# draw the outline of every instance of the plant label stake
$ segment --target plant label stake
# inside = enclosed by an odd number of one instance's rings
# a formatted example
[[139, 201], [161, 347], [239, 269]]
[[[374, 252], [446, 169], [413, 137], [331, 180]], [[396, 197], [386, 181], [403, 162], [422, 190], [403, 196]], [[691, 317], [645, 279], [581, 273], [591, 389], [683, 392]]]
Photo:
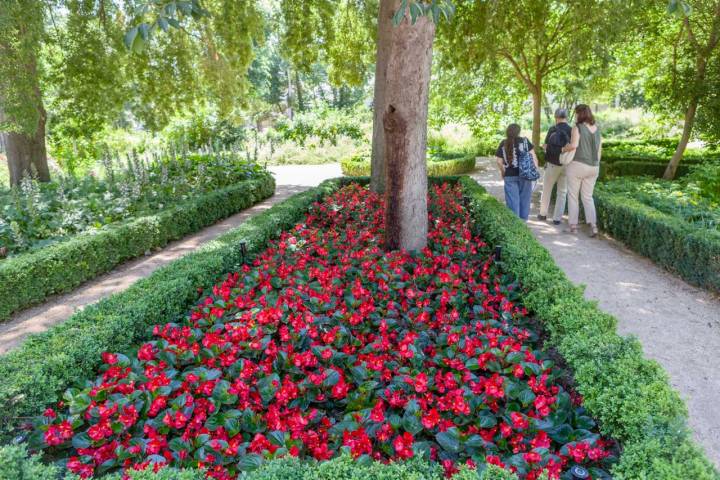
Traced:
[[245, 241], [241, 241], [239, 244], [241, 254], [242, 258], [242, 262], [244, 263], [246, 262], [247, 248], [247, 242]]

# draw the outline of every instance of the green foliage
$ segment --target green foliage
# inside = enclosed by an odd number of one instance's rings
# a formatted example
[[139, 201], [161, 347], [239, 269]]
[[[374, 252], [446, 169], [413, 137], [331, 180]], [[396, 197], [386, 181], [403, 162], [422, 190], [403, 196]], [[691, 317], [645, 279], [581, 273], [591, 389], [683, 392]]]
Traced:
[[[46, 332], [29, 338], [23, 345], [0, 358], [0, 377], [4, 379], [0, 387], [0, 432], [6, 436], [16, 433], [23, 417], [34, 415], [59, 398], [59, 394], [81, 379], [90, 377], [100, 365], [100, 354], [105, 351], [125, 351], [150, 336], [152, 325], [165, 323], [186, 314], [187, 310], [199, 297], [199, 288], [210, 288], [224, 275], [236, 268], [242, 261], [240, 242], [246, 242], [248, 254], [252, 256], [263, 249], [268, 241], [297, 222], [311, 204], [337, 188], [337, 182], [325, 182], [320, 186], [299, 194], [257, 215], [206, 245], [160, 269], [122, 292], [88, 307]], [[207, 208], [219, 208], [213, 202]], [[14, 288], [13, 294], [23, 289]]]
[[53, 29], [53, 34], [42, 53], [48, 64], [48, 71], [45, 82], [49, 90], [46, 95], [48, 107], [52, 114], [49, 127], [52, 133], [49, 139], [53, 153], [60, 154], [59, 160], [72, 169], [73, 162], [77, 160], [78, 152], [73, 155], [72, 149], [87, 150], [83, 143], [87, 142], [107, 125], [116, 120], [120, 115], [124, 105], [129, 99], [129, 89], [123, 88], [122, 82], [127, 64], [126, 53], [122, 45], [122, 26], [110, 19], [119, 14], [118, 8], [110, 2], [99, 16], [94, 3], [86, 0], [66, 0], [67, 16], [62, 30]]
[[282, 141], [291, 141], [299, 145], [303, 145], [311, 138], [317, 139], [321, 145], [327, 142], [334, 146], [344, 137], [353, 140], [362, 140], [365, 136], [359, 119], [368, 112], [347, 111], [324, 108], [320, 110], [298, 114], [293, 120], [279, 120], [275, 126], [275, 139]]
[[193, 151], [209, 146], [224, 148], [236, 148], [244, 143], [247, 139], [248, 133], [246, 128], [229, 120], [220, 119], [216, 112], [211, 112], [206, 109], [199, 109], [186, 116], [173, 118], [163, 130], [162, 137], [169, 146], [179, 146], [186, 147]]
[[675, 14], [669, 14], [666, 8], [667, 2], [648, 2], [644, 13], [634, 32], [627, 37], [622, 49], [618, 52], [619, 64], [616, 73], [623, 77], [626, 83], [637, 85], [648, 107], [665, 118], [672, 125], [682, 118], [692, 103], [698, 104], [697, 123], [701, 136], [713, 139], [720, 139], [720, 130], [716, 119], [720, 116], [720, 104], [715, 93], [720, 81], [720, 44], [718, 34], [720, 27], [720, 12], [717, 1], [701, 0], [687, 0], [679, 3], [674, 0], [670, 4], [687, 5], [689, 9], [675, 7]]
[[332, 84], [338, 86], [344, 83], [353, 86], [361, 85], [367, 77], [374, 60], [375, 47], [374, 42], [376, 28], [373, 22], [377, 17], [378, 1], [366, 0], [358, 2], [350, 0], [317, 0], [302, 2], [290, 0], [281, 0], [280, 7], [282, 22], [281, 49], [291, 65], [302, 72], [308, 73], [313, 65], [321, 61], [329, 66], [329, 78]]
[[39, 93], [39, 65], [37, 55], [43, 36], [44, 0], [12, 0], [3, 2], [0, 11], [0, 52], [2, 60], [0, 62], [0, 131], [14, 131], [29, 134], [35, 133], [39, 121], [44, 114]]
[[[649, 161], [641, 161], [637, 160], [629, 161], [620, 160], [614, 161], [607, 161], [603, 158], [600, 167], [600, 178], [622, 177], [633, 176], [646, 176], [661, 179], [667, 166], [667, 162]], [[677, 178], [682, 177], [688, 174], [690, 170], [689, 166], [680, 164], [676, 173]]]
[[274, 191], [274, 180], [268, 174], [253, 180], [248, 180], [186, 200], [171, 208], [136, 218], [130, 221], [106, 227], [93, 234], [75, 236], [68, 240], [28, 253], [0, 261], [0, 321], [7, 319], [11, 313], [44, 300], [50, 295], [69, 291], [86, 281], [110, 270], [117, 265], [201, 229], [250, 206], [254, 203], [270, 196]]
[[[668, 162], [672, 156], [679, 142], [679, 139], [667, 138], [655, 139], [637, 141], [604, 141], [603, 145], [602, 160], [606, 162], [611, 161], [626, 160], [653, 162]], [[712, 148], [688, 148], [684, 155], [683, 164], [695, 163], [699, 163], [710, 160], [720, 159], [720, 152]]]
[[[670, 474], [684, 471], [693, 473], [693, 478], [718, 479], [718, 473], [711, 464], [691, 442], [686, 424], [687, 414], [684, 404], [668, 382], [667, 376], [658, 363], [644, 359], [641, 346], [636, 339], [619, 337], [615, 331], [616, 319], [600, 311], [595, 304], [584, 299], [581, 290], [573, 285], [555, 263], [549, 253], [536, 241], [527, 227], [501, 204], [469, 177], [460, 178], [477, 226], [491, 245], [501, 245], [503, 262], [506, 269], [520, 279], [523, 285], [525, 304], [543, 323], [549, 335], [548, 344], [558, 350], [574, 373], [578, 392], [582, 394], [585, 407], [598, 421], [603, 433], [620, 441], [624, 448], [619, 464], [612, 470], [622, 479], [677, 478]], [[599, 213], [605, 208], [599, 205]]]
[[[428, 158], [427, 167], [427, 174], [434, 177], [461, 174], [473, 171], [475, 167], [475, 156], [466, 156], [462, 158], [451, 158], [447, 159], [435, 158]], [[341, 161], [341, 168], [344, 175], [351, 176], [368, 176], [370, 173], [370, 161], [364, 157], [353, 157]], [[463, 155], [462, 153], [457, 155]]]
[[[256, 470], [244, 473], [238, 480], [427, 480], [441, 480], [445, 478], [439, 464], [418, 458], [387, 464], [373, 462], [358, 463], [346, 454], [324, 462], [306, 462], [290, 456], [276, 459], [266, 462]], [[0, 478], [11, 480], [57, 480], [61, 478], [68, 480], [77, 480], [76, 476], [68, 474], [63, 478], [58, 467], [41, 463], [38, 456], [29, 456], [25, 447], [11, 446], [0, 447]], [[207, 477], [202, 470], [181, 470], [170, 468], [164, 468], [155, 473], [151, 467], [141, 471], [131, 470], [127, 472], [129, 480], [203, 480]], [[452, 477], [456, 480], [517, 480], [517, 475], [494, 465], [482, 465], [477, 471], [464, 466]], [[120, 480], [121, 474], [104, 475], [101, 480]], [[544, 474], [540, 479], [548, 480]], [[670, 477], [659, 477], [664, 480]]]
[[692, 184], [696, 185], [700, 192], [701, 196], [716, 204], [720, 204], [720, 161], [716, 162], [708, 162], [692, 167], [690, 176], [688, 180]]
[[720, 215], [716, 204], [702, 196], [699, 189], [691, 183], [664, 182], [624, 179], [619, 179], [598, 187], [595, 196], [598, 209], [600, 227], [635, 251], [646, 256], [670, 271], [678, 274], [691, 283], [715, 291], [720, 291]]
[[60, 475], [60, 468], [50, 465], [46, 465], [42, 463], [39, 456], [29, 456], [26, 446], [7, 445], [5, 446], [0, 446], [0, 479], [7, 480], [57, 480]]
[[28, 178], [24, 179], [19, 187], [0, 197], [0, 239], [11, 255], [48, 246], [81, 233], [90, 233], [106, 226], [166, 209], [189, 198], [227, 187], [248, 179], [261, 178], [267, 174], [259, 165], [243, 161], [234, 152], [222, 153], [183, 155], [179, 157], [172, 153], [160, 158], [156, 157], [152, 159], [129, 156], [125, 165], [118, 159], [114, 163], [108, 155], [104, 160], [105, 178], [101, 180], [92, 175], [84, 178], [64, 177], [50, 183], [39, 184]]

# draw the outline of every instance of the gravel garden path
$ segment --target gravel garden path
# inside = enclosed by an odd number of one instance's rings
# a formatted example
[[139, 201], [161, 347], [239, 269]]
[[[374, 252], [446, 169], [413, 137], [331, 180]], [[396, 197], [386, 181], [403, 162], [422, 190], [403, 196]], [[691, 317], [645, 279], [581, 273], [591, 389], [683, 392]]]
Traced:
[[[720, 468], [720, 408], [718, 404], [720, 393], [720, 298], [687, 283], [608, 237], [590, 238], [587, 231], [572, 235], [562, 232], [566, 225], [557, 226], [536, 220], [538, 210], [540, 188], [533, 195], [531, 218], [527, 225], [573, 282], [586, 285], [585, 297], [598, 302], [602, 309], [618, 318], [618, 330], [621, 335], [634, 335], [641, 341], [646, 356], [659, 362], [669, 374], [671, 382], [688, 404], [689, 423], [697, 440], [704, 448], [710, 459]], [[478, 162], [481, 168], [472, 175], [498, 199], [503, 200], [503, 184], [491, 159]]]
[[161, 250], [125, 263], [108, 273], [89, 281], [70, 293], [56, 296], [42, 304], [17, 313], [7, 321], [0, 324], [0, 355], [21, 343], [28, 335], [45, 331], [53, 325], [64, 321], [77, 311], [106, 297], [124, 290], [134, 282], [149, 275], [157, 269], [176, 259], [181, 257], [229, 230], [233, 229], [254, 215], [259, 213], [284, 200], [292, 195], [317, 185], [325, 179], [341, 176], [339, 164], [314, 166], [280, 166], [270, 167], [276, 178], [277, 187], [275, 195], [268, 199], [196, 233], [177, 241], [171, 243]]

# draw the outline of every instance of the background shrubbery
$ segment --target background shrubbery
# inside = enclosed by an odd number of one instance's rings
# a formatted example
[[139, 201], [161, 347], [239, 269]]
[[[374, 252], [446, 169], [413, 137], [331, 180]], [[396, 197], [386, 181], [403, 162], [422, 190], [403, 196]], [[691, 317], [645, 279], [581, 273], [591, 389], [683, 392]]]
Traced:
[[48, 246], [83, 232], [96, 231], [104, 226], [171, 208], [182, 202], [245, 180], [262, 178], [268, 174], [258, 165], [244, 160], [231, 151], [201, 154], [171, 154], [161, 157], [129, 156], [123, 160], [106, 157], [101, 174], [83, 177], [63, 176], [49, 183], [41, 183], [25, 178], [19, 188], [0, 193], [0, 242], [7, 250], [7, 256]]

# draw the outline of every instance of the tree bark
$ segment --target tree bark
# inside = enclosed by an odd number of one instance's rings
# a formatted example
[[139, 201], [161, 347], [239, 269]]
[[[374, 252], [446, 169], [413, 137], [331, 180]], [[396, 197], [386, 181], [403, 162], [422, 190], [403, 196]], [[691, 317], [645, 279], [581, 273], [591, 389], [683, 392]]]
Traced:
[[[691, 137], [698, 106], [700, 100], [698, 91], [705, 80], [705, 76], [707, 65], [707, 58], [698, 51], [696, 62], [696, 71], [694, 81], [694, 90], [684, 116], [683, 132], [679, 143], [664, 173], [663, 178], [667, 180], [671, 180], [675, 178], [678, 166], [683, 156], [688, 143]], [[718, 12], [720, 12], [720, 3]]]
[[371, 160], [371, 180], [370, 187], [373, 192], [381, 193], [385, 192], [385, 156], [384, 152], [385, 146], [383, 120], [388, 59], [392, 48], [392, 42], [393, 28], [392, 17], [400, 6], [402, 0], [380, 0], [378, 19], [377, 47], [373, 108], [373, 128]]
[[295, 86], [297, 102], [297, 109], [301, 112], [305, 110], [305, 106], [303, 94], [301, 78], [300, 77], [299, 72], [296, 71], [295, 76]]
[[413, 26], [407, 17], [399, 26], [392, 28], [392, 47], [387, 62], [383, 114], [386, 176], [385, 195], [385, 248], [390, 250], [399, 249], [414, 251], [423, 249], [427, 244], [427, 234], [428, 226], [426, 152], [429, 87], [435, 26], [431, 19], [424, 15]]
[[[33, 133], [15, 132], [0, 133], [3, 137], [3, 141], [5, 145], [9, 174], [9, 180], [10, 186], [17, 186], [24, 176], [30, 176], [42, 182], [50, 182], [50, 174], [48, 165], [45, 138], [45, 134], [47, 114], [43, 105], [35, 61], [34, 59], [28, 64], [27, 73], [34, 79], [33, 94], [36, 105], [38, 116], [37, 124]], [[0, 104], [0, 119], [9, 120], [5, 117]]]
[[693, 99], [685, 113], [684, 119], [683, 132], [677, 147], [670, 161], [667, 166], [663, 176], [664, 179], [671, 180], [675, 178], [678, 166], [683, 156], [691, 136], [698, 105], [697, 99]]
[[532, 93], [533, 109], [532, 134], [532, 142], [535, 146], [539, 145], [541, 133], [542, 100], [543, 99], [542, 92], [542, 84], [536, 84], [533, 89]]

